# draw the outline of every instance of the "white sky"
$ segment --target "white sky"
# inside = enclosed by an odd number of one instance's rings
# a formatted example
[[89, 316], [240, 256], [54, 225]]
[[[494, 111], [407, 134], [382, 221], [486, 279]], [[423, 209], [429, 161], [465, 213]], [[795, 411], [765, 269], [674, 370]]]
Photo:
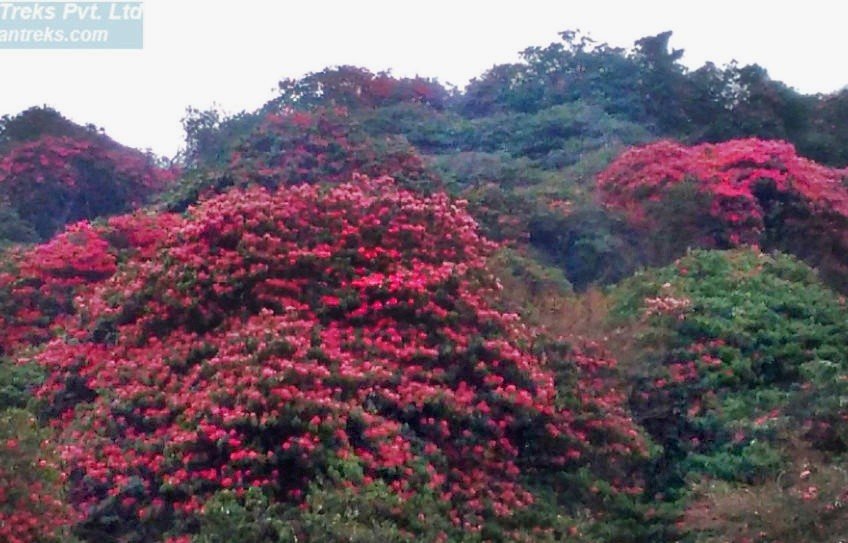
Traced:
[[544, 45], [558, 39], [560, 30], [579, 28], [598, 40], [628, 48], [635, 39], [667, 30], [675, 31], [670, 45], [685, 49], [684, 64], [696, 68], [709, 59], [721, 65], [732, 60], [763, 65], [773, 77], [803, 92], [832, 92], [848, 84], [848, 63], [844, 62], [848, 39], [840, 1], [783, 2], [752, 0], [671, 1], [653, 0], [518, 1], [514, 2], [446, 0], [392, 1], [362, 0], [318, 1], [262, 0], [145, 0], [145, 48], [138, 51], [0, 51], [0, 114], [13, 114], [33, 105], [49, 104], [77, 122], [96, 124], [122, 143], [172, 156], [182, 143], [181, 119], [188, 105], [203, 108], [216, 105], [230, 113], [255, 108], [273, 96], [277, 80], [334, 65], [355, 64], [376, 71], [389, 68], [398, 76], [421, 74], [461, 86], [494, 64], [518, 60], [518, 52], [529, 45]]

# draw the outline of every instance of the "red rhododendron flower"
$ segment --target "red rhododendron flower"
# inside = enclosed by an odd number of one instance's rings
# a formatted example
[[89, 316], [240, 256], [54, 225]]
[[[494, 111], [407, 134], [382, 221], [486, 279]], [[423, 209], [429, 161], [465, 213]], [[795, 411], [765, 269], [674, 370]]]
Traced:
[[[623, 395], [605, 386], [603, 375], [612, 363], [593, 347], [560, 353], [580, 378], [578, 387], [557, 388], [550, 360], [531, 351], [532, 335], [515, 317], [489, 307], [495, 283], [484, 268], [493, 245], [480, 237], [463, 204], [441, 194], [424, 197], [399, 188], [391, 179], [361, 179], [329, 188], [305, 185], [271, 191], [260, 188], [229, 192], [191, 208], [186, 219], [169, 216], [170, 232], [149, 243], [144, 217], [131, 220], [138, 227], [120, 235], [141, 248], [120, 252], [120, 268], [93, 236], [90, 269], [102, 271], [76, 300], [64, 334], [50, 341], [35, 358], [50, 374], [38, 393], [56, 416], [61, 455], [69, 469], [69, 498], [85, 512], [87, 530], [116, 517], [125, 532], [155, 534], [197, 514], [206, 498], [225, 487], [238, 493], [257, 485], [280, 501], [300, 502], [310, 482], [341, 461], [359, 463], [363, 476], [353, 486], [381, 479], [402, 499], [429, 487], [452, 506], [451, 519], [470, 530], [479, 530], [486, 518], [509, 515], [535, 501], [522, 476], [586, 467], [614, 474], [618, 460], [644, 448], [623, 407]], [[114, 219], [106, 239], [127, 228], [124, 219]], [[621, 473], [611, 481], [624, 492], [634, 491]]]
[[84, 219], [92, 219], [98, 216], [124, 212], [145, 203], [150, 196], [173, 180], [176, 172], [159, 168], [150, 157], [136, 150], [121, 146], [105, 137], [80, 138], [44, 136], [39, 139], [18, 144], [0, 159], [0, 200], [6, 201], [25, 220], [31, 224], [42, 239], [48, 239], [66, 225]]
[[[609, 206], [623, 210], [635, 223], [651, 225], [664, 207], [650, 204], [664, 201], [671, 189], [685, 182], [691, 182], [711, 203], [708, 212], [720, 228], [712, 229], [721, 233], [710, 239], [691, 240], [707, 246], [729, 247], [744, 244], [760, 244], [764, 239], [779, 238], [776, 243], [785, 245], [792, 252], [805, 252], [798, 248], [814, 238], [828, 239], [842, 247], [848, 247], [848, 190], [844, 181], [848, 172], [823, 166], [797, 155], [793, 146], [786, 142], [746, 139], [689, 147], [670, 141], [662, 141], [626, 151], [598, 176], [598, 187], [603, 199]], [[797, 229], [795, 241], [791, 228]]]

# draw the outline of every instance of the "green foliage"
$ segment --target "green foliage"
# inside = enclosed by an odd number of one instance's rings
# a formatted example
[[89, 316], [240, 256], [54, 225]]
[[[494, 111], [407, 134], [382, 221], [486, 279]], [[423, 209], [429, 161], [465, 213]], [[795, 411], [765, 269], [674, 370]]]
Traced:
[[156, 207], [169, 212], [184, 212], [192, 205], [210, 196], [224, 192], [236, 184], [236, 181], [232, 175], [213, 168], [198, 168], [186, 172], [179, 181], [158, 195], [156, 199]]
[[784, 465], [784, 454], [779, 448], [767, 442], [753, 439], [743, 445], [732, 449], [705, 455], [694, 453], [686, 464], [690, 473], [706, 473], [715, 478], [731, 481], [762, 482], [769, 476], [778, 473], [778, 469]]
[[[702, 247], [715, 247], [718, 240], [727, 238], [721, 230], [722, 226], [710, 213], [712, 201], [709, 195], [699, 189], [695, 182], [683, 182], [668, 189], [659, 201], [646, 203], [646, 213], [655, 220], [650, 233], [650, 243], [646, 244], [646, 262], [655, 265], [665, 265], [682, 256], [695, 244]], [[728, 248], [724, 245], [717, 248]]]
[[837, 352], [832, 360], [824, 357], [805, 363], [801, 366], [801, 373], [807, 384], [799, 392], [797, 398], [790, 407], [794, 415], [803, 421], [808, 436], [820, 449], [840, 453], [848, 452], [848, 422], [845, 417], [846, 407], [848, 403], [848, 376]]
[[32, 398], [32, 390], [43, 380], [43, 371], [33, 364], [17, 364], [6, 358], [0, 358], [0, 411], [12, 408], [24, 408], [28, 406]]
[[467, 148], [467, 141], [473, 136], [471, 124], [456, 113], [438, 110], [426, 104], [415, 102], [404, 102], [367, 110], [358, 113], [363, 127], [369, 134], [376, 136], [384, 135], [405, 135], [408, 141], [423, 153], [430, 154], [450, 153]]
[[297, 522], [309, 541], [325, 541], [329, 543], [382, 541], [393, 543], [421, 541], [437, 541], [441, 538], [447, 539], [447, 534], [456, 532], [447, 517], [447, 508], [433, 496], [421, 494], [403, 502], [382, 483], [377, 482], [361, 490], [337, 488], [323, 488], [313, 489], [307, 498], [308, 508]]
[[585, 205], [566, 215], [547, 210], [535, 213], [529, 224], [530, 243], [548, 257], [550, 262], [564, 270], [566, 277], [580, 291], [594, 283], [607, 284], [614, 283], [630, 275], [640, 263], [638, 240], [635, 233], [620, 216], [592, 205]]
[[300, 541], [340, 543], [439, 541], [447, 541], [449, 533], [454, 535], [449, 541], [472, 540], [464, 538], [447, 519], [448, 507], [431, 495], [419, 494], [403, 501], [383, 483], [378, 481], [357, 489], [346, 487], [341, 481], [312, 484], [302, 507], [270, 503], [258, 488], [249, 489], [241, 499], [229, 491], [221, 491], [205, 505], [199, 533], [191, 540], [195, 543], [225, 543], [236, 541], [243, 543], [286, 543]]
[[843, 89], [833, 94], [821, 97], [817, 101], [807, 98], [808, 105], [805, 112], [808, 116], [806, 124], [808, 128], [796, 144], [801, 153], [817, 161], [838, 166], [848, 165], [848, 150], [844, 144], [848, 135], [848, 89]]
[[552, 174], [535, 165], [533, 161], [522, 157], [514, 158], [504, 152], [465, 151], [457, 153], [443, 154], [432, 157], [431, 166], [445, 182], [446, 185], [459, 191], [492, 183], [502, 190], [514, 190], [519, 187], [535, 185], [548, 181]]
[[279, 110], [290, 109], [306, 110], [320, 105], [352, 109], [368, 109], [378, 107], [388, 107], [401, 103], [422, 103], [441, 111], [449, 99], [451, 91], [436, 80], [417, 76], [413, 78], [397, 78], [386, 72], [373, 73], [364, 68], [346, 65], [326, 68], [319, 72], [310, 73], [299, 79], [284, 79], [278, 83], [279, 96], [268, 104]]
[[[560, 32], [562, 42], [553, 43], [545, 47], [529, 47], [521, 53], [523, 63], [496, 66], [471, 82], [459, 102], [459, 109], [467, 116], [483, 116], [505, 111], [531, 112], [583, 98], [591, 100], [613, 113], [624, 114], [633, 119], [643, 119], [645, 115], [643, 105], [638, 97], [638, 66], [628, 57], [626, 50], [595, 42], [590, 38], [573, 31]], [[626, 88], [631, 92], [621, 92]]]
[[560, 269], [544, 265], [531, 255], [526, 255], [512, 249], [503, 249], [493, 258], [492, 265], [497, 269], [501, 269], [518, 283], [529, 290], [532, 295], [543, 295], [547, 293], [554, 293], [559, 296], [570, 292], [571, 285]]
[[643, 127], [614, 117], [599, 108], [582, 101], [553, 106], [531, 114], [505, 113], [474, 120], [472, 124], [473, 130], [468, 137], [468, 142], [462, 147], [489, 152], [502, 151], [516, 157], [528, 157], [548, 169], [556, 169], [576, 163], [583, 153], [614, 143], [634, 144], [647, 141], [650, 135]]
[[182, 152], [182, 159], [185, 165], [190, 167], [209, 166], [223, 166], [228, 162], [233, 151], [244, 138], [259, 125], [263, 117], [259, 112], [253, 113], [241, 112], [232, 116], [228, 116], [215, 109], [202, 110], [194, 108], [188, 108], [182, 122], [185, 135], [185, 148]]
[[509, 241], [523, 239], [527, 230], [527, 218], [535, 205], [530, 199], [519, 194], [514, 191], [506, 190], [494, 183], [488, 183], [482, 185], [470, 187], [460, 193], [461, 197], [468, 201], [470, 210], [479, 224], [482, 232], [487, 238], [499, 241]]
[[271, 505], [260, 489], [255, 487], [248, 490], [242, 498], [237, 497], [233, 491], [222, 491], [213, 496], [204, 506], [200, 532], [191, 540], [195, 543], [228, 543], [236, 541], [243, 543], [286, 543], [295, 541], [294, 533], [283, 515], [285, 507], [277, 505]]
[[72, 516], [64, 501], [63, 490], [64, 475], [59, 468], [50, 442], [51, 432], [39, 426], [33, 414], [23, 409], [10, 408], [0, 410], [0, 540], [33, 543], [55, 543], [71, 541], [67, 532]]
[[5, 152], [12, 144], [36, 140], [44, 136], [68, 137], [86, 139], [99, 136], [100, 131], [92, 125], [81, 126], [67, 119], [57, 111], [47, 106], [30, 108], [14, 116], [7, 115], [0, 118], [0, 152]]
[[[664, 531], [660, 519], [668, 520], [667, 513], [652, 507], [651, 520], [646, 523], [644, 513], [648, 508], [631, 498], [615, 492], [586, 471], [571, 475], [563, 475], [559, 481], [536, 481], [537, 501], [531, 506], [516, 512], [514, 516], [487, 523], [480, 532], [468, 532], [449, 521], [447, 504], [438, 500], [434, 494], [423, 492], [402, 500], [381, 481], [376, 481], [357, 489], [348, 484], [362, 478], [350, 473], [348, 465], [348, 474], [335, 473], [325, 480], [313, 482], [302, 506], [274, 504], [256, 488], [249, 489], [241, 498], [230, 491], [221, 491], [205, 504], [198, 533], [191, 539], [195, 543], [223, 543], [234, 541], [245, 543], [287, 543], [299, 541], [341, 543], [441, 541], [453, 543], [472, 543], [484, 541], [515, 542], [589, 542], [613, 541], [620, 543], [652, 540]], [[575, 507], [573, 503], [556, 496], [550, 489], [560, 484], [583, 488], [594, 485], [595, 499], [604, 503], [607, 513], [601, 522]]]
[[32, 243], [38, 241], [38, 235], [31, 224], [23, 220], [15, 209], [9, 205], [0, 201], [0, 249], [9, 244], [16, 243]]
[[558, 267], [541, 264], [539, 256], [534, 252], [503, 248], [489, 262], [489, 268], [497, 278], [501, 288], [497, 301], [506, 311], [517, 313], [530, 322], [543, 322], [547, 314], [555, 313], [558, 307], [557, 302], [571, 292], [571, 285]]
[[[823, 286], [810, 268], [790, 256], [778, 254], [768, 256], [749, 249], [725, 252], [695, 251], [666, 268], [635, 276], [613, 291], [617, 304], [613, 311], [618, 325], [641, 323], [638, 348], [624, 361], [634, 381], [632, 400], [636, 415], [657, 441], [665, 447], [666, 461], [677, 463], [668, 473], [678, 472], [678, 484], [686, 472], [751, 483], [775, 474], [782, 462], [781, 441], [788, 432], [804, 428], [813, 446], [843, 448], [841, 429], [833, 429], [845, 397], [840, 383], [848, 376], [848, 325], [845, 301]], [[829, 428], [826, 437], [816, 431]]]

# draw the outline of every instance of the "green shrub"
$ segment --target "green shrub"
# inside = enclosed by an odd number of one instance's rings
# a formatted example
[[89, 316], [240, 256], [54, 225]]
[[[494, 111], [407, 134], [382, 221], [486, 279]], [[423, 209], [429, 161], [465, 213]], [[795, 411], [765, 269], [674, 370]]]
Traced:
[[636, 347], [623, 362], [633, 379], [631, 403], [639, 420], [665, 449], [666, 461], [679, 465], [666, 473], [690, 471], [724, 479], [753, 482], [775, 474], [781, 466], [782, 440], [793, 431], [803, 429], [814, 446], [844, 449], [844, 428], [838, 416], [845, 403], [848, 374], [848, 324], [845, 300], [822, 285], [813, 270], [795, 258], [779, 254], [766, 255], [750, 249], [727, 251], [694, 251], [670, 266], [638, 275], [614, 289], [613, 321], [619, 326], [643, 325]]

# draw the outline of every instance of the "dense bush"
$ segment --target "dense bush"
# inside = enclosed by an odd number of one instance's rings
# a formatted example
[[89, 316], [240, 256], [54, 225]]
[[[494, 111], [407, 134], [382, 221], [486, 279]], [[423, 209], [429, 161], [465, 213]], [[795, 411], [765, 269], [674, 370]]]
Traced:
[[[728, 248], [748, 244], [789, 251], [822, 268], [823, 275], [840, 286], [845, 286], [846, 252], [848, 245], [848, 190], [844, 181], [847, 172], [822, 166], [797, 155], [792, 145], [782, 142], [750, 139], [687, 147], [667, 140], [625, 152], [598, 177], [598, 187], [606, 204], [627, 214], [632, 221], [675, 240], [678, 250], [687, 245], [715, 248]], [[690, 213], [684, 212], [687, 205], [692, 208]]]
[[82, 126], [71, 121], [55, 110], [46, 106], [32, 107], [16, 115], [6, 115], [0, 118], [0, 154], [4, 154], [12, 147], [20, 143], [34, 141], [46, 136], [59, 137], [66, 137], [79, 140], [96, 139], [107, 140], [100, 130], [91, 124]]
[[66, 137], [44, 136], [35, 140], [17, 144], [0, 157], [0, 201], [4, 202], [36, 231], [41, 240], [49, 239], [66, 225], [84, 219], [124, 212], [145, 202], [172, 178], [172, 173], [158, 168], [149, 156], [102, 139], [77, 139]]
[[300, 79], [283, 79], [278, 85], [280, 94], [272, 103], [281, 108], [308, 109], [317, 106], [341, 107], [349, 109], [388, 107], [405, 103], [416, 103], [425, 104], [436, 109], [444, 108], [450, 92], [436, 80], [421, 77], [407, 78], [396, 78], [387, 72], [373, 73], [366, 69], [353, 66], [339, 66], [308, 74]]
[[824, 286], [807, 266], [786, 255], [767, 256], [754, 250], [694, 252], [669, 267], [639, 275], [615, 288], [617, 326], [632, 326], [638, 333], [636, 344], [624, 362], [633, 386], [631, 401], [637, 419], [665, 449], [659, 476], [648, 488], [672, 497], [687, 478], [710, 477], [755, 484], [774, 478], [787, 460], [787, 440], [805, 439], [813, 449], [844, 452], [846, 431], [842, 401], [848, 372], [846, 302]]
[[472, 125], [456, 113], [438, 110], [426, 104], [417, 102], [405, 102], [397, 104], [357, 112], [357, 118], [361, 119], [362, 127], [372, 136], [402, 135], [421, 152], [427, 154], [434, 154], [454, 152], [464, 149], [472, 132]]
[[[480, 540], [472, 534], [465, 534], [448, 520], [448, 505], [438, 500], [432, 492], [423, 492], [409, 499], [402, 499], [382, 482], [369, 483], [360, 488], [344, 487], [338, 479], [334, 484], [313, 483], [310, 487], [302, 507], [273, 503], [256, 488], [250, 488], [241, 499], [230, 491], [222, 491], [213, 496], [204, 506], [199, 534], [191, 538], [194, 543], [227, 543], [233, 540], [246, 543], [317, 541], [336, 543], [384, 541], [394, 543], [421, 541], [437, 541]], [[352, 474], [346, 473], [343, 477], [350, 478]]]
[[[61, 455], [71, 470], [69, 498], [88, 513], [78, 532], [90, 540], [119, 531], [129, 540], [151, 539], [167, 531], [190, 530], [206, 499], [218, 490], [260, 487], [277, 501], [300, 502], [310, 482], [341, 460], [362, 472], [361, 482], [383, 481], [402, 501], [427, 488], [451, 508], [447, 518], [470, 533], [533, 504], [535, 499], [522, 482], [525, 476], [583, 468], [611, 481], [610, 492], [637, 492], [618, 462], [642, 451], [640, 439], [622, 407], [620, 394], [607, 390], [602, 374], [611, 363], [594, 354], [553, 350], [543, 358], [529, 350], [532, 339], [512, 318], [487, 307], [485, 257], [492, 246], [477, 235], [474, 223], [459, 205], [441, 194], [423, 198], [397, 188], [391, 181], [361, 180], [331, 188], [304, 185], [271, 193], [261, 188], [227, 193], [190, 210], [189, 218], [171, 231], [154, 260], [129, 258], [113, 277], [77, 302], [77, 318], [35, 358], [50, 373], [39, 394], [63, 429]], [[556, 362], [574, 380], [558, 389], [550, 366]], [[577, 499], [588, 489], [574, 484], [560, 490]]]
[[344, 109], [321, 109], [312, 113], [292, 112], [268, 116], [263, 124], [246, 139], [233, 155], [229, 168], [233, 175], [241, 184], [255, 183], [271, 187], [304, 183], [348, 181], [354, 173], [372, 176], [390, 175], [403, 184], [427, 183], [431, 185], [434, 180], [428, 176], [419, 157], [405, 141], [394, 138], [369, 138], [348, 115]]
[[535, 213], [529, 224], [529, 242], [548, 258], [551, 263], [561, 268], [570, 282], [579, 290], [583, 290], [593, 283], [609, 284], [614, 283], [630, 275], [642, 261], [642, 257], [637, 233], [620, 216], [594, 206], [586, 205], [566, 213], [549, 210]]
[[38, 344], [50, 337], [52, 327], [59, 325], [73, 310], [73, 299], [80, 289], [110, 277], [116, 270], [115, 256], [109, 253], [108, 243], [88, 223], [77, 223], [48, 243], [29, 250], [11, 249], [5, 253], [0, 278], [0, 353], [8, 354], [23, 346]]
[[339, 183], [349, 181], [355, 173], [375, 177], [389, 175], [405, 186], [431, 191], [439, 185], [438, 179], [428, 171], [418, 154], [402, 137], [392, 136], [369, 137], [344, 108], [319, 108], [311, 112], [287, 111], [265, 115], [262, 121], [236, 144], [226, 167], [201, 168], [190, 173], [184, 181], [162, 196], [161, 200], [168, 209], [180, 211], [204, 197], [224, 192], [233, 187], [243, 188], [254, 185], [270, 188], [308, 183]]
[[0, 250], [5, 246], [17, 243], [32, 243], [37, 241], [38, 237], [32, 226], [21, 218], [17, 211], [10, 205], [4, 202], [0, 202]]
[[[78, 126], [45, 107], [0, 120], [0, 539], [30, 543], [113, 540], [212, 543], [219, 541], [462, 541], [591, 542], [834, 541], [845, 534], [848, 488], [840, 469], [848, 450], [845, 300], [821, 285], [813, 271], [789, 256], [764, 256], [755, 247], [785, 251], [817, 267], [829, 284], [848, 289], [848, 196], [845, 171], [814, 164], [844, 164], [845, 94], [803, 97], [755, 66], [684, 68], [667, 31], [621, 49], [566, 31], [561, 43], [525, 49], [518, 63], [495, 66], [459, 92], [428, 78], [401, 78], [344, 65], [280, 82], [280, 95], [255, 111], [229, 116], [190, 109], [185, 119], [186, 147], [177, 158], [187, 169], [177, 184], [153, 157], [120, 146], [92, 126]], [[642, 144], [662, 134], [696, 146], [664, 141], [618, 154], [623, 146]], [[643, 266], [666, 264], [686, 254], [674, 266], [632, 273]], [[157, 207], [117, 217], [156, 198]], [[622, 373], [607, 348], [624, 361]]]
[[577, 162], [583, 154], [613, 143], [636, 144], [649, 140], [649, 133], [642, 127], [610, 116], [601, 109], [582, 102], [553, 106], [532, 114], [511, 113], [495, 115], [472, 121], [463, 149], [490, 152], [505, 152], [514, 157], [524, 157], [538, 161], [548, 169], [557, 169]]
[[60, 469], [47, 432], [38, 426], [34, 417], [29, 412], [19, 409], [0, 410], [0, 539], [9, 543], [57, 543], [67, 541], [67, 529], [75, 519], [75, 515], [65, 500], [63, 494], [64, 474]]

